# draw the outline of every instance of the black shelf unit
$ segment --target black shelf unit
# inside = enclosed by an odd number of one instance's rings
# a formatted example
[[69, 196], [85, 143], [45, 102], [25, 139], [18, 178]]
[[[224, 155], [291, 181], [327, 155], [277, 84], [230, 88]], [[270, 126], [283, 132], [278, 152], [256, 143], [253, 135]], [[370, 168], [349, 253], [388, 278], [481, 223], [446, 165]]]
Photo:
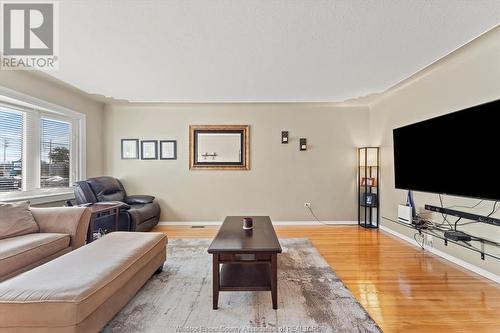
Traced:
[[357, 179], [358, 215], [358, 225], [365, 228], [372, 229], [379, 229], [380, 212], [379, 208], [380, 198], [379, 183], [380, 177], [380, 151], [379, 147], [362, 147], [357, 149], [357, 157], [358, 161], [357, 166]]
[[486, 257], [490, 257], [495, 259], [500, 260], [500, 254], [488, 253], [485, 248], [485, 245], [489, 245], [494, 247], [500, 249], [499, 244], [485, 239], [476, 238], [468, 242], [455, 241], [450, 239], [445, 238], [444, 232], [450, 230], [446, 228], [434, 227], [430, 227], [423, 225], [419, 225], [403, 223], [391, 218], [383, 217], [384, 220], [400, 225], [413, 230], [418, 233], [422, 235], [423, 234], [429, 235], [437, 238], [443, 241], [446, 246], [451, 243], [470, 250], [478, 253], [484, 261]]

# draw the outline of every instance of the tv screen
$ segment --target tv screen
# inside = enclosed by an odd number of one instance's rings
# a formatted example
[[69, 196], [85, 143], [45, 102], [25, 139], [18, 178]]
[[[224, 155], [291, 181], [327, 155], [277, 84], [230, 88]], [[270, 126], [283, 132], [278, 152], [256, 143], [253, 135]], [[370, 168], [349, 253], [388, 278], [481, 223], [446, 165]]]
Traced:
[[403, 189], [485, 199], [500, 200], [500, 152], [499, 148], [500, 140], [500, 100], [490, 102], [393, 130], [395, 175], [395, 184], [397, 189]]

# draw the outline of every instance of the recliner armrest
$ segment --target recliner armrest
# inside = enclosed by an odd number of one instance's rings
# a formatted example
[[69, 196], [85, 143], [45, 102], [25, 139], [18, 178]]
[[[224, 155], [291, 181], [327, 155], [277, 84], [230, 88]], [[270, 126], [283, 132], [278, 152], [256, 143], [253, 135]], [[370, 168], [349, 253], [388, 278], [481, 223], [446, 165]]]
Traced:
[[128, 210], [132, 207], [130, 205], [124, 202], [120, 201], [101, 201], [103, 202], [98, 202], [91, 205], [95, 205], [97, 206], [101, 204], [118, 204], [120, 210]]
[[125, 202], [128, 204], [145, 204], [152, 203], [155, 198], [154, 196], [144, 195], [130, 195], [132, 196], [128, 196], [125, 198]]
[[126, 211], [131, 209], [131, 206], [130, 205], [126, 203], [121, 203], [123, 204], [119, 207], [120, 211]]

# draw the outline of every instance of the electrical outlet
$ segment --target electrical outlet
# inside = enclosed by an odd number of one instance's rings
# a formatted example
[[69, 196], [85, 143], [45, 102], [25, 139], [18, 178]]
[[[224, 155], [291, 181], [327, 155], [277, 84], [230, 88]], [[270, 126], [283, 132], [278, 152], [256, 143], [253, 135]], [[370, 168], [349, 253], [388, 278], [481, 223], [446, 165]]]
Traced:
[[311, 203], [307, 202], [305, 204], [304, 202], [304, 207], [307, 208], [311, 208]]

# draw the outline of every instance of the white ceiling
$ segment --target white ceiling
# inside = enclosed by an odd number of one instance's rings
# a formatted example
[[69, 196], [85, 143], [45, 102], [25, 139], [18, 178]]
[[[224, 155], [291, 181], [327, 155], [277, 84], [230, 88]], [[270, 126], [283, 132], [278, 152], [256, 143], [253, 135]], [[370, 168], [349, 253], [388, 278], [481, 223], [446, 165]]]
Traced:
[[313, 0], [172, 0], [136, 0], [65, 0], [60, 2], [60, 70], [48, 73], [87, 92], [137, 102], [296, 102], [341, 101], [383, 91], [461, 46], [500, 23], [500, 0]]

